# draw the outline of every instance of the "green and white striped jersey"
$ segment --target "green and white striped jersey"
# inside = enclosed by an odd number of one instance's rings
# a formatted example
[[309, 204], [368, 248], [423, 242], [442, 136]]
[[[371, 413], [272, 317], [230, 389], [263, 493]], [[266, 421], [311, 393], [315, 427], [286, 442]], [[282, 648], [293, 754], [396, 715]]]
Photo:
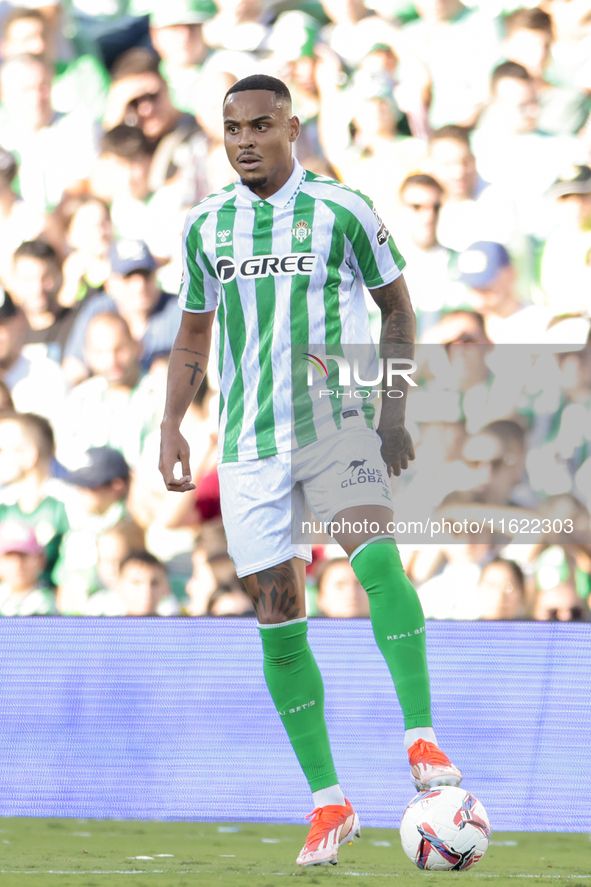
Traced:
[[219, 458], [223, 463], [261, 458], [292, 450], [294, 429], [297, 445], [306, 445], [321, 437], [312, 404], [292, 403], [292, 353], [312, 343], [334, 346], [372, 342], [362, 283], [373, 289], [391, 282], [400, 275], [405, 263], [368, 198], [330, 179], [310, 173], [295, 160], [293, 174], [280, 190], [264, 201], [239, 181], [200, 202], [188, 212], [183, 235], [183, 280], [179, 297], [180, 308], [190, 312], [208, 312], [218, 307], [217, 341], [219, 349], [220, 405]]

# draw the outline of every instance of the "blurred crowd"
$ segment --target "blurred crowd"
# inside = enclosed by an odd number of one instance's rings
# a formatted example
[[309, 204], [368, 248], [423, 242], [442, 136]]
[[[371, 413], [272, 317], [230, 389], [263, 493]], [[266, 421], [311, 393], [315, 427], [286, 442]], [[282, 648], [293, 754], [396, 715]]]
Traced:
[[[489, 535], [458, 533], [433, 541], [401, 540], [402, 559], [430, 618], [586, 621], [591, 577], [591, 169], [591, 0], [547, 0], [539, 6], [522, 6], [515, 0], [173, 0], [0, 0], [0, 615], [156, 616], [255, 615], [230, 559], [221, 522], [216, 464], [218, 392], [213, 364], [181, 427], [191, 444], [195, 492], [181, 496], [165, 491], [157, 466], [168, 357], [180, 322], [181, 234], [187, 208], [236, 177], [224, 154], [221, 108], [226, 89], [248, 73], [268, 73], [288, 83], [303, 131], [294, 149], [302, 166], [369, 194], [407, 262], [405, 273], [419, 323], [418, 388], [409, 396], [408, 415], [418, 459], [394, 485], [396, 516], [493, 518]], [[367, 617], [368, 598], [336, 546], [316, 546], [308, 574], [308, 612], [329, 617]], [[552, 522], [552, 531], [522, 543], [500, 523], [536, 517]], [[381, 319], [367, 296], [376, 338]]]

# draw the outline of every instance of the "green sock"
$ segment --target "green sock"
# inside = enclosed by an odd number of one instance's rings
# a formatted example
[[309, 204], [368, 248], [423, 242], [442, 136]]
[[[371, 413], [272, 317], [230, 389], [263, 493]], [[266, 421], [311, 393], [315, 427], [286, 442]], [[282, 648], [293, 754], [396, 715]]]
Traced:
[[425, 622], [420, 602], [417, 593], [404, 571], [395, 541], [390, 538], [374, 540], [356, 549], [351, 556], [351, 564], [358, 579], [368, 594], [373, 631], [377, 644], [385, 659], [395, 684], [397, 696], [403, 712], [406, 729], [432, 725], [428, 668], [426, 659]]
[[292, 746], [312, 791], [316, 791], [334, 785], [338, 782], [331, 753], [324, 713], [324, 689], [321, 675], [307, 640], [307, 619], [275, 625], [259, 626], [263, 647], [265, 680], [287, 732]]

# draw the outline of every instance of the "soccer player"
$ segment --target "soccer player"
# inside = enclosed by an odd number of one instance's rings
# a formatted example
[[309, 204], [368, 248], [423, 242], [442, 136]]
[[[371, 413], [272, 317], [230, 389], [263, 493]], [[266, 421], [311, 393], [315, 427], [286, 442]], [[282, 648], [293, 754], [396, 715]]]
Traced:
[[[388, 524], [393, 519], [387, 474], [399, 475], [415, 454], [404, 424], [404, 398], [385, 397], [377, 433], [372, 426], [370, 405], [359, 399], [357, 410], [335, 405], [326, 431], [315, 425], [315, 410], [292, 406], [292, 349], [314, 343], [336, 346], [371, 342], [362, 279], [383, 313], [382, 355], [395, 345], [411, 356], [416, 323], [402, 272], [404, 262], [368, 199], [336, 182], [305, 171], [291, 155], [299, 130], [287, 87], [276, 78], [254, 74], [232, 85], [223, 103], [225, 146], [229, 160], [240, 179], [189, 210], [183, 237], [184, 278], [179, 299], [184, 314], [169, 364], [167, 401], [162, 426], [160, 469], [168, 489], [181, 492], [192, 489], [188, 444], [179, 431], [180, 422], [204, 374], [208, 361], [212, 324], [217, 310], [221, 396], [219, 446], [221, 505], [230, 554], [255, 606], [263, 648], [265, 680], [313, 794], [312, 828], [297, 861], [299, 865], [336, 864], [340, 846], [360, 835], [358, 816], [338, 785], [325, 722], [322, 678], [307, 641], [305, 598], [305, 562], [310, 560], [310, 547], [291, 540], [291, 505], [306, 500], [318, 518], [337, 523], [344, 531], [332, 533], [349, 557], [355, 573], [368, 595], [375, 638], [390, 670], [405, 719], [405, 739], [413, 780], [419, 792], [441, 784], [458, 785], [462, 774], [438, 747], [432, 726], [423, 614], [416, 592], [405, 575]], [[362, 471], [373, 474], [374, 482], [345, 484], [348, 497], [343, 501], [342, 480], [355, 480]], [[344, 533], [345, 521], [369, 527], [369, 531]], [[295, 415], [296, 447], [292, 446], [292, 409]], [[180, 462], [183, 477], [174, 477], [174, 466]], [[405, 380], [395, 385], [406, 394]]]

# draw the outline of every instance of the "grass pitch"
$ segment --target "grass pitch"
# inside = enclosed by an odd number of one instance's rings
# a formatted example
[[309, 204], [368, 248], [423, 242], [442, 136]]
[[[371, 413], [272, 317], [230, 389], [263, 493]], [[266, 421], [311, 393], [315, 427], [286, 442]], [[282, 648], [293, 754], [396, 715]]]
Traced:
[[514, 887], [537, 884], [591, 887], [591, 839], [585, 834], [494, 832], [490, 849], [475, 869], [462, 873], [422, 873], [409, 862], [401, 849], [397, 830], [362, 828], [362, 840], [342, 848], [338, 866], [300, 868], [294, 863], [309, 827], [245, 823], [225, 824], [178, 822], [13, 818], [0, 819], [0, 887], [146, 887], [219, 887], [275, 887], [289, 884], [292, 876], [300, 879], [299, 884], [366, 887], [391, 884], [415, 887], [427, 883], [434, 887], [457, 878], [492, 887]]

